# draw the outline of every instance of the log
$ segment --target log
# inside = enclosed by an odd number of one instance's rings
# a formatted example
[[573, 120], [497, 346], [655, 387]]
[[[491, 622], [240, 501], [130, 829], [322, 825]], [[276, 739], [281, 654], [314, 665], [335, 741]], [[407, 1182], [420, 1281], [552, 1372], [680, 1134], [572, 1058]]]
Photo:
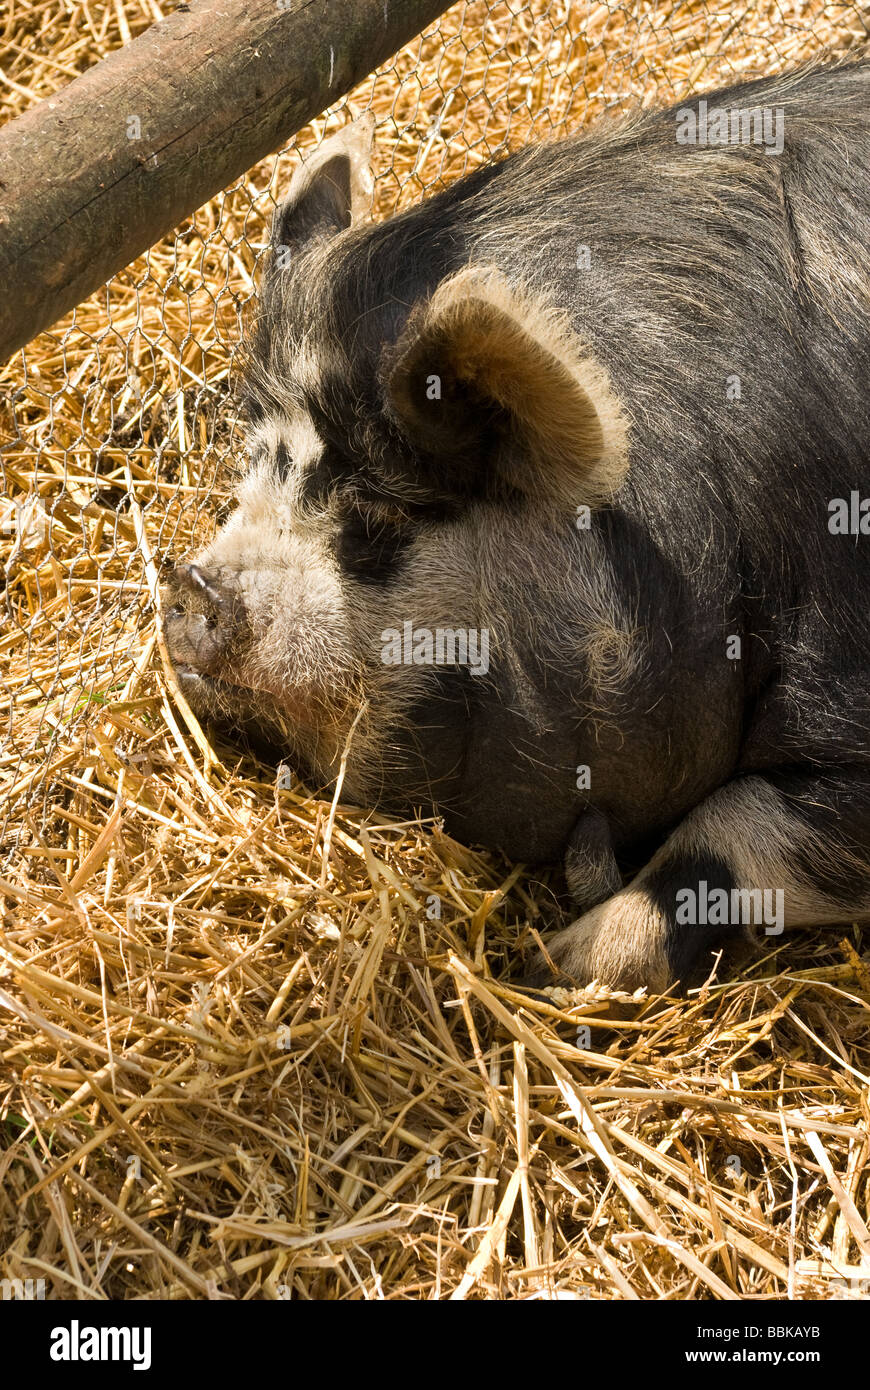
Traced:
[[445, 0], [191, 0], [51, 97], [0, 130], [0, 363], [79, 303], [198, 208], [333, 104], [449, 7]]

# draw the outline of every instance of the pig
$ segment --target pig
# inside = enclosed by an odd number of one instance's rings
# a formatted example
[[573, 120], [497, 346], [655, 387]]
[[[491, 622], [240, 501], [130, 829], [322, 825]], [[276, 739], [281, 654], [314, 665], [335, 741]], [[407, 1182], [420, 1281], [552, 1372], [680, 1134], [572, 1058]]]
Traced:
[[768, 78], [614, 121], [488, 164], [392, 219], [370, 222], [372, 120], [354, 121], [297, 167], [275, 218], [258, 309], [244, 355], [249, 460], [233, 513], [206, 548], [173, 571], [164, 596], [164, 635], [180, 686], [194, 710], [294, 765], [310, 786], [362, 806], [440, 816], [453, 837], [535, 865], [563, 862], [574, 918], [528, 966], [527, 981], [660, 991], [701, 978], [719, 948], [742, 935], [775, 941], [785, 927], [860, 921], [870, 910], [870, 756], [867, 647], [870, 600], [870, 63], [855, 62]]

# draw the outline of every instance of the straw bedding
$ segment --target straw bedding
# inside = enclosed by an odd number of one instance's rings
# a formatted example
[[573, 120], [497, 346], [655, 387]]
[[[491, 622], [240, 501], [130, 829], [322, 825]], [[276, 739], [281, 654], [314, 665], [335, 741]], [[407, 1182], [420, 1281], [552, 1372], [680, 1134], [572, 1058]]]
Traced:
[[[302, 786], [200, 728], [174, 692], [154, 623], [161, 563], [204, 538], [227, 507], [241, 443], [231, 395], [235, 349], [252, 297], [271, 207], [296, 157], [292, 149], [239, 182], [0, 371], [1, 562], [4, 568], [0, 766], [0, 1278], [44, 1279], [47, 1298], [476, 1298], [707, 1299], [864, 1297], [870, 1289], [867, 1162], [870, 971], [860, 928], [769, 939], [761, 953], [723, 960], [716, 978], [684, 1000], [558, 990], [534, 1003], [511, 992], [523, 956], [561, 917], [559, 880], [456, 844], [436, 824], [395, 822], [310, 798]], [[371, 103], [379, 119], [378, 215], [386, 215], [501, 150], [566, 129], [614, 105], [648, 102], [864, 45], [866, 28], [856, 7], [802, 2], [713, 11], [695, 3], [613, 7], [534, 0], [527, 4], [461, 5], [297, 141], [302, 149]], [[23, 111], [161, 16], [159, 0], [9, 0], [0, 32], [0, 83], [6, 118]]]

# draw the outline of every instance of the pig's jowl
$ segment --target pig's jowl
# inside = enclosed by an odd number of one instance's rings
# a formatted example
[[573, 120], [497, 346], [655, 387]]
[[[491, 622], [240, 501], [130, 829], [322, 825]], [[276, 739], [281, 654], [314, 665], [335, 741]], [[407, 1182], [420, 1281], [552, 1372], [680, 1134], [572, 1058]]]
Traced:
[[[233, 515], [204, 551], [176, 569], [165, 598], [165, 635], [182, 687], [196, 711], [253, 734], [320, 789], [331, 786], [347, 749], [344, 800], [399, 811], [437, 809], [453, 835], [530, 862], [563, 860], [579, 917], [547, 946], [566, 975], [628, 987], [684, 981], [720, 938], [747, 926], [774, 933], [791, 924], [850, 922], [870, 909], [870, 711], [867, 655], [870, 539], [830, 526], [832, 500], [870, 495], [870, 64], [784, 76], [706, 96], [707, 108], [735, 114], [736, 143], [718, 144], [686, 111], [649, 112], [482, 168], [389, 222], [369, 223], [371, 125], [363, 119], [325, 143], [296, 173], [276, 219], [257, 321], [245, 354], [250, 460]], [[763, 107], [782, 144], [740, 142], [741, 115]]]

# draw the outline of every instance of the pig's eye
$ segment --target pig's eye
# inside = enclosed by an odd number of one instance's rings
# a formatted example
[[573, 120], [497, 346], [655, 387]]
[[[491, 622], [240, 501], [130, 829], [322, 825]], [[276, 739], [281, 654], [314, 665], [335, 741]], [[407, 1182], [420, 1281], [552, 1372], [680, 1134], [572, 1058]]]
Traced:
[[281, 482], [285, 482], [290, 475], [292, 470], [292, 458], [286, 445], [281, 441], [277, 447], [274, 462], [274, 466], [277, 476]]
[[357, 501], [353, 507], [353, 512], [368, 530], [374, 532], [386, 528], [400, 528], [409, 524], [409, 517], [407, 512], [397, 505], [387, 502], [377, 501], [373, 502]]
[[345, 516], [338, 532], [336, 544], [336, 553], [341, 568], [354, 578], [369, 582], [386, 582], [396, 571], [403, 552], [413, 537], [413, 528], [406, 513], [399, 508], [379, 503], [354, 505]]

